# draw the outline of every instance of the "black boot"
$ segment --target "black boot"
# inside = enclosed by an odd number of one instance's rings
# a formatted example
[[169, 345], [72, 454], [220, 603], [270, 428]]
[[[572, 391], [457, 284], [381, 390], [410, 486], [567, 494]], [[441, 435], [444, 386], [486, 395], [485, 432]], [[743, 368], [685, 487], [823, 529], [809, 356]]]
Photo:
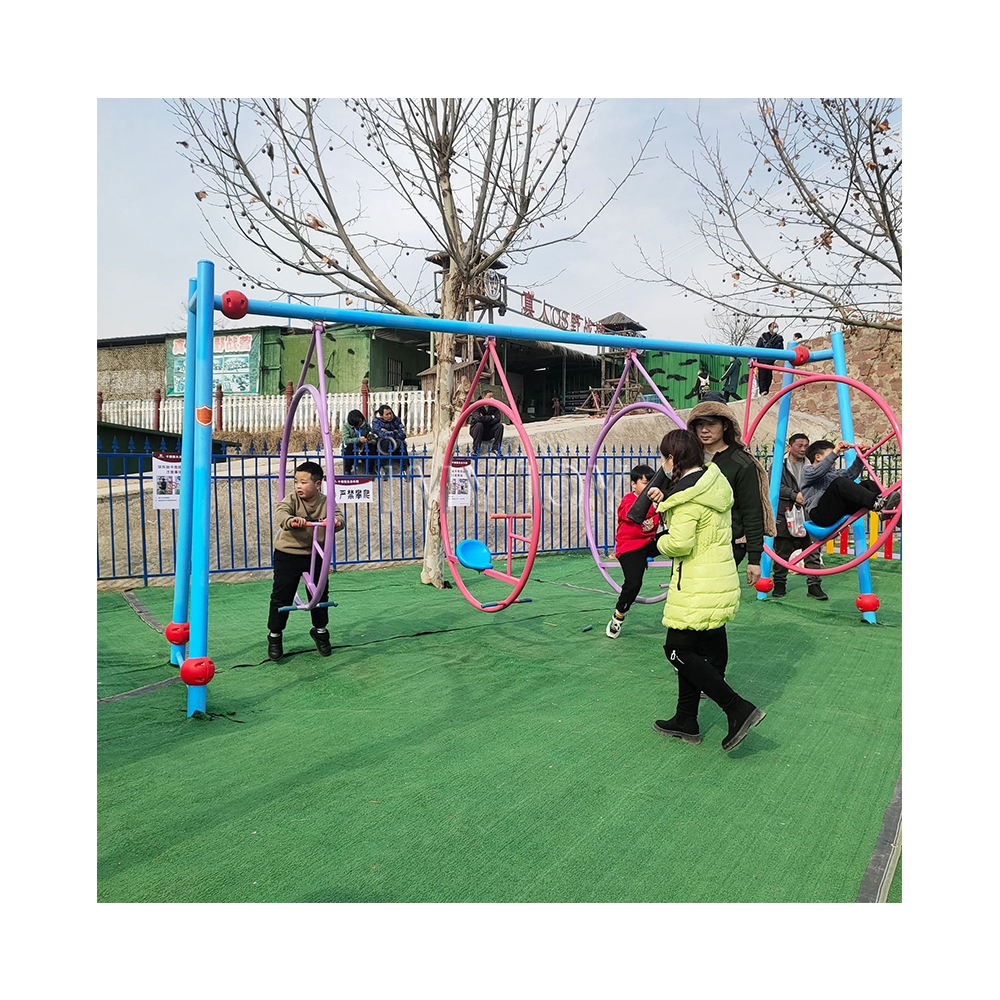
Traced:
[[330, 642], [329, 632], [325, 629], [321, 631], [315, 627], [310, 629], [310, 635], [313, 639], [320, 654], [324, 656], [331, 656], [332, 648]]
[[786, 596], [786, 586], [785, 581], [775, 581], [771, 592], [771, 596], [777, 598], [781, 598]]
[[724, 709], [726, 714], [729, 725], [727, 736], [722, 740], [722, 748], [726, 751], [732, 750], [743, 740], [750, 728], [756, 725], [765, 717], [765, 713], [750, 702], [736, 695], [733, 702]]
[[669, 720], [655, 720], [653, 726], [654, 730], [661, 734], [679, 738], [687, 743], [696, 745], [702, 742], [697, 720], [683, 719], [675, 716]]
[[818, 582], [808, 584], [807, 592], [808, 596], [821, 601], [825, 601], [828, 600], [828, 595], [823, 591], [819, 582]]
[[282, 658], [283, 654], [282, 634], [273, 635], [269, 633], [268, 638], [268, 658], [276, 662]]

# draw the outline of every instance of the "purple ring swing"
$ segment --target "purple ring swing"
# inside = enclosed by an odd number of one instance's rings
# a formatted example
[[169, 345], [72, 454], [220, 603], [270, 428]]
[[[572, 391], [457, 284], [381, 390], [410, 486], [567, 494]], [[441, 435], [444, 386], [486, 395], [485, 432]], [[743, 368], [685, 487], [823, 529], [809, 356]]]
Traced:
[[[284, 499], [286, 492], [286, 466], [291, 429], [299, 402], [306, 394], [312, 397], [317, 410], [326, 467], [325, 472], [328, 512], [326, 521], [307, 522], [313, 528], [309, 571], [301, 575], [307, 598], [304, 602], [296, 593], [292, 605], [281, 607], [281, 611], [311, 610], [318, 607], [337, 607], [337, 602], [330, 600], [323, 602], [319, 600], [333, 559], [335, 531], [330, 529], [330, 506], [335, 500], [335, 483], [332, 442], [330, 432], [322, 341], [324, 325], [320, 320], [312, 323], [312, 340], [306, 353], [299, 381], [287, 411], [279, 453], [279, 501]], [[319, 388], [306, 382], [310, 364], [315, 351]], [[326, 527], [324, 542], [321, 546], [316, 540], [316, 527]], [[320, 562], [317, 574], [317, 558]]]
[[[629, 348], [627, 354], [625, 366], [617, 387], [611, 399], [603, 425], [589, 456], [584, 481], [583, 511], [588, 545], [595, 563], [605, 580], [620, 594], [622, 587], [608, 574], [608, 569], [618, 566], [617, 560], [611, 561], [602, 558], [596, 539], [591, 508], [594, 473], [599, 452], [606, 437], [617, 421], [627, 414], [640, 410], [652, 410], [670, 418], [679, 428], [684, 429], [687, 425], [674, 410], [638, 359], [637, 349]], [[614, 413], [614, 407], [627, 382], [628, 374], [632, 368], [637, 368], [660, 401], [639, 401], [626, 405]], [[661, 593], [651, 597], [637, 596], [636, 603], [650, 604], [662, 602], [666, 597], [668, 584], [660, 584]], [[672, 560], [647, 562], [649, 567], [666, 568], [672, 565]]]

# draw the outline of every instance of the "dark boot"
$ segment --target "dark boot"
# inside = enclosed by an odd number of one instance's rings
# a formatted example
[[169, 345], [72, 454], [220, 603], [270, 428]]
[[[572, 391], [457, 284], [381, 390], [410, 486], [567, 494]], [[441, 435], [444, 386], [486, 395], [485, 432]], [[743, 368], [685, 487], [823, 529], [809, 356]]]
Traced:
[[283, 654], [282, 634], [273, 635], [269, 633], [268, 638], [268, 658], [276, 662], [282, 658]]
[[727, 735], [722, 741], [722, 748], [726, 751], [732, 750], [743, 740], [750, 728], [756, 725], [765, 717], [765, 713], [750, 702], [736, 696], [731, 704], [725, 707], [726, 714], [729, 726]]
[[779, 598], [786, 596], [786, 584], [785, 580], [779, 580], [775, 579], [774, 585], [771, 594], [772, 597]]
[[310, 629], [310, 635], [313, 639], [320, 654], [324, 656], [330, 656], [332, 651], [330, 640], [329, 632], [325, 629], [321, 631], [314, 627]]
[[828, 595], [823, 591], [819, 582], [809, 583], [807, 590], [808, 596], [821, 601], [825, 601], [828, 600]]
[[671, 720], [655, 720], [653, 726], [654, 730], [660, 734], [679, 738], [686, 743], [697, 745], [702, 741], [697, 721], [681, 718], [676, 715]]

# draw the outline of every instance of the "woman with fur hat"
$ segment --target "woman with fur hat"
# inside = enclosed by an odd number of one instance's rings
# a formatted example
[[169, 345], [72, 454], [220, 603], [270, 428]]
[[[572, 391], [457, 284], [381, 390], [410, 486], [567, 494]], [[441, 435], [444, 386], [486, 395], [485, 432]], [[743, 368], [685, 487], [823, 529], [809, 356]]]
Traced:
[[713, 401], [704, 401], [692, 408], [688, 417], [688, 428], [697, 436], [703, 447], [705, 461], [717, 465], [728, 481], [734, 494], [732, 513], [732, 553], [738, 567], [745, 556], [748, 561], [746, 576], [748, 584], [753, 585], [760, 579], [764, 536], [774, 536], [776, 531], [773, 511], [770, 504], [768, 476], [763, 467], [745, 448], [738, 425], [728, 405]]
[[668, 532], [658, 537], [657, 550], [674, 561], [663, 620], [667, 630], [664, 651], [678, 675], [678, 695], [676, 713], [671, 719], [654, 721], [655, 731], [694, 744], [701, 743], [698, 714], [702, 690], [724, 710], [728, 721], [728, 732], [722, 743], [723, 750], [731, 751], [766, 714], [735, 692], [724, 679], [729, 654], [725, 626], [734, 616], [740, 604], [739, 576], [731, 555], [731, 517], [733, 490], [717, 464], [705, 464], [701, 443], [692, 431], [677, 429], [667, 433], [660, 444], [664, 471], [671, 477], [665, 492], [652, 487], [647, 493], [668, 521]]

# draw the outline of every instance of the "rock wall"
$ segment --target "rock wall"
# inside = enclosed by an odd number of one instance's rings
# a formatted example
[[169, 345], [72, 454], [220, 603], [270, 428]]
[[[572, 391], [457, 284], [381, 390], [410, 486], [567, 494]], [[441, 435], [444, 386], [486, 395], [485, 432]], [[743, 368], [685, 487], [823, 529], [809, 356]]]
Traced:
[[[901, 331], [866, 330], [850, 329], [843, 335], [848, 375], [862, 382], [885, 399], [902, 426], [902, 356]], [[868, 397], [855, 390], [851, 390], [851, 403], [856, 436], [868, 442], [876, 433], [880, 436], [888, 432], [889, 425], [876, 404]], [[809, 387], [793, 392], [793, 407], [797, 412], [837, 419], [836, 383]], [[811, 350], [830, 349], [830, 336], [811, 338], [806, 344]], [[810, 365], [808, 370], [834, 374], [833, 362], [829, 361]], [[780, 384], [777, 375], [774, 385]]]

